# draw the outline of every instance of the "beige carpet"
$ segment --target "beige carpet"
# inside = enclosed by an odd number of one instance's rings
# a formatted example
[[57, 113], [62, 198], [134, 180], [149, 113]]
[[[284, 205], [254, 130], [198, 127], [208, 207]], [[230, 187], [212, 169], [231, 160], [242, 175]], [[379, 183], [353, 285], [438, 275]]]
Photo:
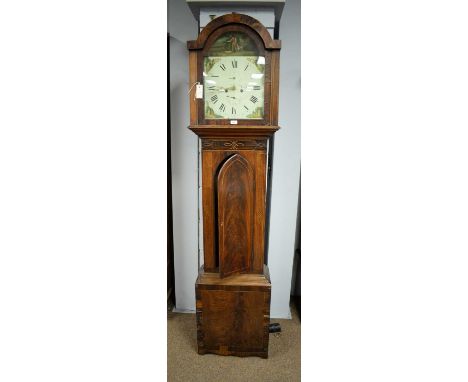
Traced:
[[245, 357], [219, 356], [210, 354], [198, 355], [196, 344], [196, 323], [194, 314], [168, 313], [167, 329], [168, 333], [168, 381], [225, 382], [259, 382], [263, 381], [274, 382], [293, 382], [300, 381], [300, 322], [295, 308], [291, 307], [293, 319], [289, 320], [272, 319], [271, 322], [277, 322], [281, 324], [282, 332], [278, 334], [270, 334], [269, 353], [269, 359], [264, 359], [257, 357]]

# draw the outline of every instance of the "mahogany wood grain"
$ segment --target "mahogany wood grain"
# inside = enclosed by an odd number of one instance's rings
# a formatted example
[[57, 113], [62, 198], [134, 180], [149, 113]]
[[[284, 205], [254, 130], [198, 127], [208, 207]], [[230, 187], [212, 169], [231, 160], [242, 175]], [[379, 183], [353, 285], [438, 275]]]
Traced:
[[[248, 271], [260, 274], [263, 270], [264, 258], [265, 212], [265, 192], [266, 182], [265, 178], [266, 168], [266, 140], [262, 141], [263, 145], [254, 150], [239, 147], [235, 150], [231, 150], [211, 148], [204, 148], [208, 140], [202, 139], [202, 197], [204, 252], [204, 259], [205, 269], [210, 272], [219, 271], [220, 255], [220, 242], [218, 238], [220, 234], [218, 229], [219, 219], [219, 203], [216, 203], [218, 174], [224, 160], [234, 154], [241, 154], [252, 169], [253, 180], [252, 185], [248, 190], [253, 199], [253, 221], [246, 221], [246, 226], [253, 234], [252, 257]], [[233, 141], [219, 141], [227, 143]]]
[[198, 81], [197, 70], [198, 54], [194, 51], [189, 51], [189, 79], [188, 90], [190, 90], [189, 95], [190, 119], [190, 124], [198, 124], [198, 117], [199, 111], [198, 107], [199, 103], [197, 99], [196, 100], [194, 96], [195, 92], [195, 88], [194, 84]]
[[281, 128], [278, 126], [235, 126], [237, 125], [229, 126], [198, 125], [190, 125], [189, 129], [199, 136], [206, 138], [238, 137], [267, 138], [271, 136]]
[[278, 125], [279, 103], [279, 51], [271, 51], [271, 61], [270, 96], [269, 100], [270, 102], [270, 120], [272, 125]]
[[217, 255], [216, 240], [215, 236], [216, 232], [215, 225], [215, 185], [213, 181], [213, 162], [218, 162], [219, 153], [203, 150], [202, 153], [202, 162], [203, 166], [202, 171], [202, 197], [203, 231], [204, 253], [204, 261], [205, 269], [212, 271], [216, 270], [218, 266], [217, 261]]
[[260, 274], [246, 273], [233, 275], [227, 278], [221, 278], [219, 272], [208, 272], [205, 266], [201, 266], [199, 270], [199, 275], [197, 280], [197, 284], [208, 288], [212, 285], [221, 286], [237, 286], [241, 290], [250, 290], [249, 287], [266, 287], [271, 286], [269, 271], [267, 266], [263, 264], [263, 269]]
[[281, 41], [272, 39], [270, 34], [266, 28], [257, 20], [247, 15], [241, 14], [236, 14], [227, 14], [216, 18], [208, 23], [203, 29], [196, 40], [186, 42], [189, 50], [203, 49], [209, 36], [217, 29], [228, 24], [237, 24], [246, 26], [256, 32], [261, 38], [266, 49], [281, 49]]
[[255, 205], [254, 228], [254, 254], [252, 268], [252, 272], [257, 272], [259, 273], [263, 271], [265, 245], [264, 245], [266, 218], [265, 209], [266, 211], [266, 151], [257, 150], [255, 154]]
[[[253, 356], [268, 357], [269, 328], [271, 289], [271, 285], [266, 275], [243, 275], [233, 276], [226, 279], [218, 279], [212, 274], [206, 274], [202, 269], [196, 283], [196, 293], [197, 341], [199, 354], [212, 353], [222, 355]], [[257, 279], [251, 280], [254, 276]]]
[[228, 158], [220, 167], [217, 181], [218, 213], [219, 260], [219, 269], [221, 277], [225, 277], [234, 273], [250, 271], [253, 253], [252, 242], [253, 230], [254, 192], [255, 188], [253, 168], [241, 154], [237, 153]]

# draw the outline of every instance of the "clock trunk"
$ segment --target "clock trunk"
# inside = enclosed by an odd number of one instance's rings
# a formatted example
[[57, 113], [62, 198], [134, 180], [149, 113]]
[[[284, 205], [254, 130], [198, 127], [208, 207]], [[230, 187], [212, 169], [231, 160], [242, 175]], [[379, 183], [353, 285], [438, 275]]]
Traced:
[[[197, 40], [188, 42], [189, 54], [190, 84], [203, 83], [205, 94], [201, 99], [190, 98], [190, 129], [201, 138], [203, 239], [204, 243], [204, 264], [200, 269], [196, 283], [198, 351], [202, 355], [208, 352], [222, 355], [253, 356], [268, 357], [268, 332], [271, 290], [268, 268], [264, 263], [266, 214], [266, 176], [268, 139], [278, 130], [279, 41], [272, 39], [265, 27], [249, 16], [238, 14], [230, 14], [214, 19], [204, 28]], [[254, 114], [242, 113], [243, 118], [237, 118], [237, 108], [245, 106], [257, 108]], [[245, 67], [254, 63], [258, 65], [247, 74], [241, 73]], [[226, 77], [222, 77], [225, 70], [229, 73]]]

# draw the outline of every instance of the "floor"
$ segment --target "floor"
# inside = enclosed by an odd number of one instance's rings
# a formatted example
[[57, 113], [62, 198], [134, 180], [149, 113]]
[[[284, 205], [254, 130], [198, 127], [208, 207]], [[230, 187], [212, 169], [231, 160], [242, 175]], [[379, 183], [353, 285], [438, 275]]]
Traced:
[[269, 353], [269, 358], [248, 357], [244, 358], [227, 356], [219, 356], [210, 354], [198, 355], [196, 348], [196, 327], [195, 314], [179, 313], [168, 312], [168, 320], [167, 324], [168, 334], [168, 382], [183, 381], [223, 382], [249, 381], [290, 382], [300, 381], [300, 338], [301, 328], [297, 310], [293, 304], [291, 308], [292, 320], [271, 319], [271, 323], [276, 322], [281, 323], [282, 333], [270, 334]]

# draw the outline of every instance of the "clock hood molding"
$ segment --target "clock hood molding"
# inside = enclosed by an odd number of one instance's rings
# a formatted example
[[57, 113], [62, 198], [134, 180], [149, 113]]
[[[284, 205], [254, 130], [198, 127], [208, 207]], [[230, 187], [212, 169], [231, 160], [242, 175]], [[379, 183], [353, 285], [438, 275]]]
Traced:
[[272, 50], [276, 50], [281, 49], [281, 41], [272, 39], [268, 31], [259, 21], [254, 18], [243, 14], [234, 13], [228, 14], [216, 18], [206, 25], [206, 26], [201, 32], [196, 40], [187, 41], [187, 46], [189, 50], [199, 50], [204, 48], [207, 38], [217, 29], [229, 24], [242, 24], [247, 26], [257, 33], [263, 42], [265, 49]]
[[229, 126], [223, 128], [218, 126], [208, 125], [192, 125], [187, 127], [192, 131], [199, 136], [203, 138], [209, 138], [213, 137], [217, 138], [232, 137], [245, 137], [264, 138], [268, 138], [281, 128], [278, 126]]

